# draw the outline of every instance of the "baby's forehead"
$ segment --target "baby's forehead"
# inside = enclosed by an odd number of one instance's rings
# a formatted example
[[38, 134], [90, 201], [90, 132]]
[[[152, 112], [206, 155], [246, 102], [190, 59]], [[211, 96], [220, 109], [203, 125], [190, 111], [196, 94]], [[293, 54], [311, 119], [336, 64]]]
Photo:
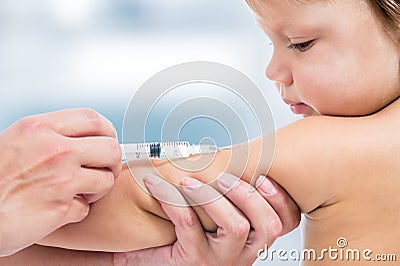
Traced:
[[[347, 33], [357, 25], [363, 25], [370, 23], [374, 26], [376, 22], [369, 6], [362, 4], [362, 0], [265, 0], [245, 0], [249, 3], [252, 3], [256, 22], [261, 29], [270, 37], [274, 35], [284, 36], [284, 37], [297, 35], [313, 35], [317, 32], [326, 32]], [[352, 24], [354, 27], [348, 27]]]
[[[246, 2], [250, 8], [254, 11], [257, 16], [262, 17], [266, 12], [267, 11], [271, 11], [275, 9], [274, 7], [276, 3], [276, 0], [246, 0]], [[287, 6], [291, 7], [295, 9], [297, 5], [303, 5], [311, 2], [322, 1], [330, 1], [328, 0], [277, 0], [282, 2], [286, 2]]]
[[[247, 4], [253, 11], [257, 20], [258, 24], [263, 24], [260, 22], [266, 19], [268, 20], [277, 21], [283, 18], [295, 20], [298, 18], [297, 15], [300, 15], [299, 8], [303, 7], [302, 10], [304, 10], [304, 7], [310, 10], [315, 10], [308, 4], [319, 2], [330, 2], [334, 0], [246, 0]], [[308, 15], [311, 15], [311, 12], [308, 12]]]
[[330, 12], [329, 16], [338, 16], [345, 15], [358, 16], [368, 14], [368, 17], [371, 13], [371, 9], [368, 4], [368, 0], [356, 0], [358, 1], [350, 0], [246, 0], [246, 2], [253, 11], [258, 20], [269, 19], [273, 19], [286, 16], [288, 18], [298, 19], [297, 15], [300, 13], [308, 17], [312, 17], [320, 13], [321, 11], [334, 10], [336, 13]]

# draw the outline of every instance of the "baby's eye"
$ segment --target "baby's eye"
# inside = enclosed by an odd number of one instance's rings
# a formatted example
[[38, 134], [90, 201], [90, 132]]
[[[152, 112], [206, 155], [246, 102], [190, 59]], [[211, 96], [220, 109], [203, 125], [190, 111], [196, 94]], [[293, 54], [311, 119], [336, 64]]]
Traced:
[[314, 43], [315, 40], [311, 40], [306, 42], [301, 43], [291, 44], [288, 46], [288, 49], [293, 49], [297, 50], [301, 52], [304, 52], [311, 48]]

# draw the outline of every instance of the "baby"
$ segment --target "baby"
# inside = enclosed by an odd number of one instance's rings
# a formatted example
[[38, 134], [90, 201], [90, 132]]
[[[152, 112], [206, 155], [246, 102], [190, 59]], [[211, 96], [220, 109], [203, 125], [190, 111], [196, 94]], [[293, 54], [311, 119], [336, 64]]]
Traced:
[[[238, 175], [247, 182], [260, 173], [268, 175], [287, 190], [305, 215], [303, 230], [304, 248], [315, 250], [318, 257], [327, 254], [319, 260], [304, 260], [304, 265], [322, 265], [350, 263], [365, 265], [366, 261], [379, 264], [379, 254], [394, 254], [400, 260], [400, 163], [400, 127], [396, 124], [400, 117], [400, 49], [400, 2], [395, 0], [356, 1], [351, 0], [247, 0], [262, 28], [274, 44], [274, 52], [266, 73], [267, 77], [276, 82], [283, 99], [294, 113], [304, 115], [304, 119], [276, 131], [276, 151], [272, 165], [257, 165], [259, 156], [270, 136], [264, 136], [248, 143], [249, 155], [248, 164], [243, 173], [234, 167], [235, 163], [231, 161], [235, 149], [220, 150], [209, 167], [196, 173], [186, 173], [166, 161], [154, 162], [156, 171], [147, 163], [142, 161], [130, 162], [136, 178], [151, 173], [160, 175], [172, 182], [192, 187], [191, 193], [201, 193], [200, 181], [208, 183], [213, 180], [223, 171]], [[175, 241], [174, 228], [157, 202], [141, 189], [125, 167], [110, 194], [94, 204], [88, 217], [80, 223], [65, 226], [42, 240], [41, 244], [77, 249], [115, 251], [125, 251], [169, 244]], [[330, 247], [346, 249], [372, 250], [359, 259], [330, 259], [326, 250]], [[209, 220], [200, 207], [195, 207], [206, 230], [216, 230], [213, 221]], [[155, 177], [147, 177], [146, 186], [156, 186]], [[338, 238], [346, 238], [347, 246], [338, 246]], [[233, 184], [237, 181], [232, 177], [229, 183]]]

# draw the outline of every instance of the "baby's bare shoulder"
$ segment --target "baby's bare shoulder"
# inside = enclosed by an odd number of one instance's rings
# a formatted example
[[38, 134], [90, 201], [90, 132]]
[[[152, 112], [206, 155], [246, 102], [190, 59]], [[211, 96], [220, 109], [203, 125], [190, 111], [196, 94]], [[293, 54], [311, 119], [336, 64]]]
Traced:
[[395, 173], [400, 171], [396, 166], [400, 160], [400, 128], [400, 104], [394, 104], [380, 112], [373, 115], [358, 117], [340, 117], [324, 116], [308, 117], [278, 130], [276, 134], [276, 151], [273, 164], [270, 173], [291, 195], [305, 212], [310, 211], [322, 205], [327, 205], [339, 201], [345, 193], [349, 193], [349, 188], [357, 182], [371, 180], [385, 172]]

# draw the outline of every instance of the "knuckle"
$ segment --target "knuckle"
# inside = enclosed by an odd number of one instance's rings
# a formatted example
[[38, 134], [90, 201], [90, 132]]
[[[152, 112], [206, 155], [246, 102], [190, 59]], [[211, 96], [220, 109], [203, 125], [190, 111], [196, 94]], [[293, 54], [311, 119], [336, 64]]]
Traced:
[[41, 117], [37, 115], [38, 116], [29, 116], [19, 120], [18, 125], [21, 132], [27, 132], [31, 133], [34, 130], [39, 130], [45, 127], [46, 125], [44, 121]]
[[95, 121], [100, 119], [100, 115], [93, 109], [89, 108], [83, 108], [81, 109], [84, 115], [90, 120], [95, 120]]
[[69, 212], [71, 205], [70, 203], [64, 200], [57, 200], [55, 203], [56, 206], [53, 209], [53, 211], [56, 216], [56, 217], [64, 219], [67, 215]]
[[178, 221], [180, 226], [185, 229], [189, 229], [194, 227], [197, 226], [198, 222], [198, 219], [196, 215], [193, 211], [187, 210], [183, 210], [181, 213], [180, 218]]
[[96, 131], [96, 132], [101, 130], [103, 126], [101, 120], [88, 120], [90, 121], [89, 124], [90, 128], [94, 131]]
[[246, 238], [247, 238], [248, 235], [250, 230], [250, 223], [245, 218], [241, 217], [240, 218], [230, 224], [228, 230], [230, 234], [239, 239]]
[[113, 155], [112, 158], [112, 163], [119, 163], [122, 159], [122, 152], [119, 144], [117, 140], [113, 138], [110, 138], [110, 150], [111, 150]]
[[99, 113], [98, 114], [95, 110], [88, 108], [83, 108], [82, 111], [84, 115], [89, 122], [91, 128], [96, 131], [102, 129], [103, 125], [103, 122]]
[[283, 227], [281, 220], [277, 217], [270, 221], [268, 225], [268, 230], [267, 228], [270, 237], [274, 238], [274, 239], [280, 235], [282, 231]]
[[[251, 193], [249, 193], [247, 188], [245, 188], [244, 187], [242, 194], [241, 192], [238, 196], [240, 201], [248, 204], [252, 204], [250, 203], [253, 202], [258, 199], [257, 196], [257, 192]], [[245, 190], [246, 189], [246, 193], [243, 193]]]
[[112, 188], [114, 184], [114, 179], [115, 181], [113, 173], [110, 171], [106, 171], [105, 178], [103, 178], [104, 182], [103, 180], [102, 185], [106, 191], [112, 190], [110, 189]]

